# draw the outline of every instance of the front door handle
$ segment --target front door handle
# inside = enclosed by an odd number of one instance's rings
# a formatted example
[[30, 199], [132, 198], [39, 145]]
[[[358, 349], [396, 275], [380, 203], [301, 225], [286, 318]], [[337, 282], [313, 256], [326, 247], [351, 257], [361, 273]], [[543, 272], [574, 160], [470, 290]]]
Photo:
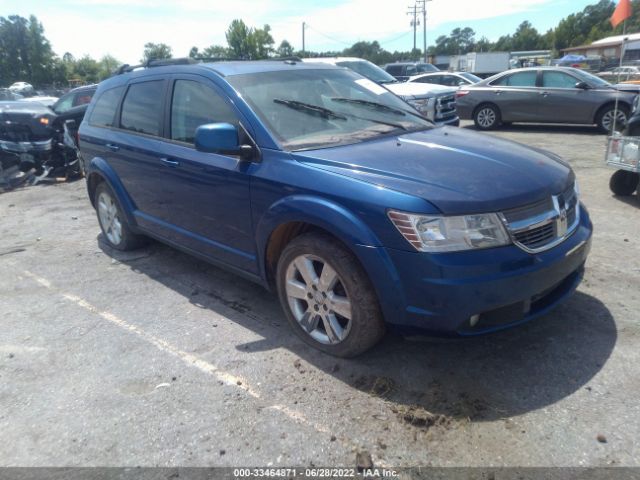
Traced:
[[116, 152], [120, 150], [120, 148], [118, 145], [112, 144], [111, 145], [110, 143], [105, 145], [107, 148], [113, 152]]
[[543, 92], [539, 92], [539, 94], [546, 97], [546, 95], [547, 97], [549, 93], [546, 91], [541, 91]]
[[177, 167], [181, 164], [178, 161], [169, 159], [167, 158], [160, 158], [161, 162], [166, 165], [173, 168]]

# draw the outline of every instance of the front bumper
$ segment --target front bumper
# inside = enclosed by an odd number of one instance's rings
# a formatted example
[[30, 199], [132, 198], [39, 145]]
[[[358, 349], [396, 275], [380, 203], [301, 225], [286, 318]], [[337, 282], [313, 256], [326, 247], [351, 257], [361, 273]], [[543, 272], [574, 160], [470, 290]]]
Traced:
[[[405, 333], [431, 332], [444, 334], [473, 335], [503, 329], [532, 319], [548, 311], [559, 303], [576, 288], [582, 278], [585, 262], [591, 246], [592, 225], [586, 210], [582, 205], [581, 221], [575, 232], [561, 244], [549, 250], [535, 254], [527, 253], [515, 245], [500, 248], [463, 252], [432, 254], [386, 249], [387, 268], [393, 268], [382, 281], [374, 281], [387, 322]], [[469, 319], [478, 314], [475, 325]], [[389, 285], [383, 285], [387, 278], [392, 280]]]

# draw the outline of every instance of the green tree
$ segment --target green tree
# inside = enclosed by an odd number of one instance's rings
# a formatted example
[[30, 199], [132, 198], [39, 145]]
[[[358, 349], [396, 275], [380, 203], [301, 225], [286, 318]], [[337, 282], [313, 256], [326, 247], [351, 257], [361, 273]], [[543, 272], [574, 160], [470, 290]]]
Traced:
[[106, 54], [102, 57], [98, 63], [99, 69], [98, 74], [99, 80], [105, 79], [111, 76], [114, 72], [122, 63], [111, 55]]
[[269, 57], [274, 51], [273, 44], [274, 46], [274, 40], [271, 34], [271, 27], [267, 24], [265, 24], [262, 29], [254, 29], [251, 34], [251, 38], [255, 53], [255, 59], [264, 59]]
[[293, 55], [293, 48], [291, 44], [285, 39], [280, 44], [276, 51], [276, 54], [281, 57], [289, 57]]
[[228, 48], [218, 45], [211, 45], [203, 50], [201, 56], [205, 58], [220, 58], [222, 59], [232, 57], [231, 53]]
[[101, 80], [100, 75], [100, 65], [96, 60], [87, 55], [85, 55], [76, 61], [74, 67], [74, 77], [80, 80], [84, 83], [95, 83]]
[[231, 23], [225, 35], [229, 48], [234, 56], [238, 58], [252, 58], [255, 54], [255, 47], [252, 36], [252, 31], [242, 20], [236, 19], [231, 22]]
[[142, 64], [150, 60], [167, 59], [172, 58], [172, 51], [171, 47], [163, 43], [157, 43], [149, 42], [144, 45], [143, 57], [141, 60]]

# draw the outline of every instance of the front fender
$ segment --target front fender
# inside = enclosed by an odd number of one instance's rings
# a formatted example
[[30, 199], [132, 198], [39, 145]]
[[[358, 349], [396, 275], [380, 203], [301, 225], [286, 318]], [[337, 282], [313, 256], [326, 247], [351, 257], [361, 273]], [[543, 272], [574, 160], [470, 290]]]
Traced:
[[127, 221], [128, 225], [134, 229], [138, 226], [133, 213], [136, 209], [134, 204], [116, 173], [106, 160], [100, 157], [94, 157], [88, 166], [86, 174], [87, 178], [87, 185], [90, 201], [94, 204], [92, 188], [93, 176], [96, 175], [108, 184], [116, 196], [119, 202]]
[[358, 259], [366, 272], [375, 289], [378, 299], [387, 299], [379, 302], [386, 319], [396, 319], [401, 315], [404, 296], [400, 288], [401, 283], [396, 269], [386, 250], [375, 234], [363, 221], [344, 206], [326, 199], [308, 195], [293, 195], [281, 199], [272, 205], [262, 216], [256, 226], [256, 238], [261, 276], [268, 279], [266, 256], [269, 239], [278, 226], [291, 222], [302, 222], [316, 226], [332, 234], [344, 243]]

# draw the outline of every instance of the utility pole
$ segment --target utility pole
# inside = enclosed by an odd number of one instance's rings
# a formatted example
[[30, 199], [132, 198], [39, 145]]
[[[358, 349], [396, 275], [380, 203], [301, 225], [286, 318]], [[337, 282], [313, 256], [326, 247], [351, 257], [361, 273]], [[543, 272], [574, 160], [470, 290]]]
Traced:
[[413, 19], [410, 23], [413, 28], [413, 49], [415, 52], [416, 48], [416, 33], [417, 25], [419, 25], [419, 21], [417, 18], [417, 5], [418, 4], [414, 3], [413, 7], [409, 6], [409, 10], [407, 11], [407, 15], [412, 15]]
[[416, 0], [416, 2], [419, 6], [421, 10], [420, 12], [423, 16], [423, 42], [424, 62], [428, 64], [427, 45], [427, 37], [426, 28], [427, 10], [426, 3], [432, 0]]
[[305, 51], [305, 36], [306, 22], [302, 22], [302, 53], [304, 57]]

